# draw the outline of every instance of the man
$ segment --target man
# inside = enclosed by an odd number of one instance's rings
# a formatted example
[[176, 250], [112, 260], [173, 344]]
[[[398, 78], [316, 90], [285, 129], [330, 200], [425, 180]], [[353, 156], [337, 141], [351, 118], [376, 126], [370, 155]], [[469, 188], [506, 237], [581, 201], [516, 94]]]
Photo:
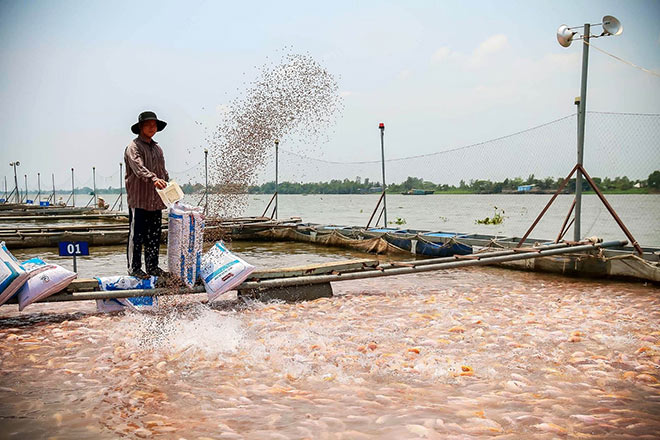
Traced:
[[[158, 119], [155, 113], [150, 111], [144, 111], [138, 117], [138, 122], [131, 127], [131, 131], [138, 135], [126, 148], [124, 156], [126, 167], [125, 183], [129, 210], [129, 235], [127, 249], [128, 271], [129, 275], [145, 279], [151, 275], [160, 276], [166, 274], [158, 265], [161, 234], [162, 210], [165, 206], [155, 190], [165, 188], [169, 179], [165, 164], [163, 152], [160, 146], [153, 140], [153, 136], [164, 129], [167, 123]], [[142, 269], [141, 256], [144, 247], [146, 274]]]

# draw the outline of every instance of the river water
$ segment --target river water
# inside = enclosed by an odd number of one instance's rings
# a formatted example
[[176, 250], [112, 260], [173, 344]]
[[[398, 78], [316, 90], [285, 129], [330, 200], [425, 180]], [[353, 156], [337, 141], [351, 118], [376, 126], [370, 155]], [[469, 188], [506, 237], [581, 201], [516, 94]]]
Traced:
[[[0, 438], [329, 439], [497, 438], [502, 439], [595, 438], [660, 438], [660, 290], [646, 283], [579, 279], [496, 268], [476, 268], [334, 283], [335, 297], [297, 304], [245, 302], [229, 292], [212, 304], [204, 304], [205, 295], [163, 299], [157, 314], [96, 314], [94, 303], [36, 304], [19, 313], [15, 305], [0, 307]], [[367, 196], [281, 196], [279, 216], [302, 215], [305, 221], [359, 225], [377, 200]], [[358, 252], [292, 243], [233, 242], [231, 249], [260, 268], [278, 267], [356, 258], [375, 258]], [[400, 209], [409, 226], [443, 231], [432, 220], [448, 211], [458, 211], [453, 196], [390, 197], [387, 209]], [[92, 248], [92, 255], [79, 260], [80, 276], [114, 275], [125, 271], [124, 247]], [[463, 207], [451, 228], [463, 232], [475, 231], [474, 217], [482, 215]], [[69, 267], [71, 263], [48, 249], [15, 250], [19, 259], [37, 255]], [[501, 227], [513, 229], [516, 208], [500, 203], [508, 217]], [[250, 209], [263, 211], [268, 197], [250, 196]], [[473, 198], [488, 216], [490, 202]], [[537, 196], [512, 196], [531, 204]], [[526, 209], [541, 211], [542, 201]], [[656, 227], [645, 244], [655, 242]], [[519, 231], [502, 230], [502, 234], [521, 235]], [[305, 213], [292, 205], [306, 205]]]
[[[421, 196], [411, 196], [388, 193], [386, 203], [390, 226], [441, 231], [522, 237], [550, 199], [552, 195], [515, 195], [511, 194], [451, 195], [438, 194]], [[306, 222], [352, 226], [366, 226], [379, 198], [379, 194], [362, 195], [279, 195], [278, 218], [300, 217]], [[605, 195], [609, 202], [638, 242], [643, 245], [660, 247], [660, 194], [638, 195], [613, 195]], [[608, 240], [627, 238], [596, 195], [587, 193], [583, 197], [581, 236], [585, 237], [595, 235]], [[534, 230], [531, 237], [542, 239], [555, 239], [573, 200], [573, 195], [560, 195]], [[231, 215], [261, 216], [272, 195], [245, 195], [245, 210]], [[476, 224], [477, 220], [492, 217], [496, 210], [505, 218], [500, 225]], [[205, 203], [202, 195], [186, 195], [184, 201], [194, 205]], [[85, 206], [89, 201], [89, 196], [77, 195], [77, 206]], [[112, 206], [117, 199], [117, 195], [106, 195], [106, 201]], [[25, 226], [34, 226], [35, 222], [23, 221], [15, 224]], [[573, 239], [573, 229], [569, 228], [566, 238]], [[71, 220], [63, 220], [57, 224], [73, 224]], [[209, 195], [211, 201], [219, 195]]]

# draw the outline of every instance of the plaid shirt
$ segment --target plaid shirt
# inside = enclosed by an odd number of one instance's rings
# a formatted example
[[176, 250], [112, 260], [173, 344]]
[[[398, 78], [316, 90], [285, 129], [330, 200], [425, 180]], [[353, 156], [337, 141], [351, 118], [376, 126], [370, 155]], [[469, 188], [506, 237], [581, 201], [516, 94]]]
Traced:
[[124, 156], [126, 166], [125, 183], [127, 194], [127, 200], [129, 208], [138, 208], [151, 211], [162, 210], [165, 206], [156, 191], [154, 183], [157, 179], [169, 180], [169, 176], [165, 166], [164, 154], [161, 148], [153, 139], [149, 142], [140, 135], [131, 142], [126, 148]]

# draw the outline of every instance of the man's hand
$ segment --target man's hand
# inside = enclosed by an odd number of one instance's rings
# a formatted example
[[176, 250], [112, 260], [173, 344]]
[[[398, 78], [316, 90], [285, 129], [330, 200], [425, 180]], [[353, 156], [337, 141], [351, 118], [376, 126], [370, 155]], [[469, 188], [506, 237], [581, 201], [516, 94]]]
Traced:
[[154, 186], [158, 189], [163, 189], [167, 186], [167, 182], [165, 180], [161, 179], [158, 179], [154, 181]]

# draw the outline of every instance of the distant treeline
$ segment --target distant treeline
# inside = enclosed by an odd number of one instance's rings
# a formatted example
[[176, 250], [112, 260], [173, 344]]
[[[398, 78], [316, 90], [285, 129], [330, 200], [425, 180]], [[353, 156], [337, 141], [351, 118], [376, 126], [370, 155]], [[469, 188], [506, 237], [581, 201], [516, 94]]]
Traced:
[[[438, 184], [415, 177], [409, 177], [403, 182], [399, 184], [391, 184], [387, 186], [387, 193], [403, 193], [415, 189], [431, 191], [439, 193], [491, 194], [504, 193], [519, 193], [519, 187], [528, 186], [524, 192], [552, 192], [556, 191], [564, 178], [550, 178], [538, 179], [532, 174], [526, 179], [518, 177], [505, 179], [501, 181], [480, 180], [460, 181], [458, 186], [446, 184]], [[341, 180], [336, 179], [328, 182], [307, 183], [281, 182], [278, 189], [280, 194], [351, 194], [378, 193], [382, 191], [381, 182], [372, 182], [368, 179], [358, 177], [354, 180], [347, 179]], [[600, 190], [607, 192], [620, 192], [643, 193], [656, 192], [660, 191], [660, 171], [653, 171], [646, 180], [632, 180], [625, 176], [613, 178], [592, 177]], [[268, 182], [261, 185], [251, 186], [247, 189], [250, 194], [271, 194], [275, 192], [275, 182]], [[571, 179], [566, 188], [567, 192], [575, 192], [575, 179]], [[590, 191], [589, 184], [583, 179], [583, 191]]]
[[[415, 177], [408, 177], [403, 183], [387, 185], [387, 193], [403, 193], [414, 189], [432, 191], [436, 193], [477, 194], [520, 193], [519, 187], [528, 186], [524, 192], [543, 193], [556, 191], [563, 179], [548, 177], [538, 180], [533, 174], [524, 179], [519, 177], [506, 179], [502, 181], [480, 180], [460, 181], [459, 185], [438, 184]], [[301, 183], [291, 182], [279, 182], [279, 194], [360, 194], [379, 193], [383, 190], [380, 183], [357, 177], [353, 180], [347, 179], [334, 179], [328, 182]], [[600, 190], [611, 193], [615, 192], [643, 194], [660, 192], [660, 170], [656, 170], [643, 180], [632, 180], [625, 176], [612, 178], [592, 177]], [[261, 185], [248, 186], [247, 190], [248, 194], [273, 194], [275, 190], [275, 182], [268, 182]], [[200, 183], [181, 185], [184, 194], [202, 194], [206, 188]], [[216, 185], [212, 185], [209, 193], [245, 192], [245, 188], [232, 188], [228, 191]], [[97, 188], [97, 194], [119, 194], [119, 188], [109, 187], [105, 189]], [[88, 187], [76, 188], [76, 194], [93, 194], [93, 189]], [[565, 191], [571, 193], [575, 191], [575, 179], [571, 179]], [[591, 191], [588, 183], [583, 178], [583, 191]], [[70, 190], [57, 190], [56, 194], [70, 194]], [[47, 195], [51, 191], [42, 191]]]

